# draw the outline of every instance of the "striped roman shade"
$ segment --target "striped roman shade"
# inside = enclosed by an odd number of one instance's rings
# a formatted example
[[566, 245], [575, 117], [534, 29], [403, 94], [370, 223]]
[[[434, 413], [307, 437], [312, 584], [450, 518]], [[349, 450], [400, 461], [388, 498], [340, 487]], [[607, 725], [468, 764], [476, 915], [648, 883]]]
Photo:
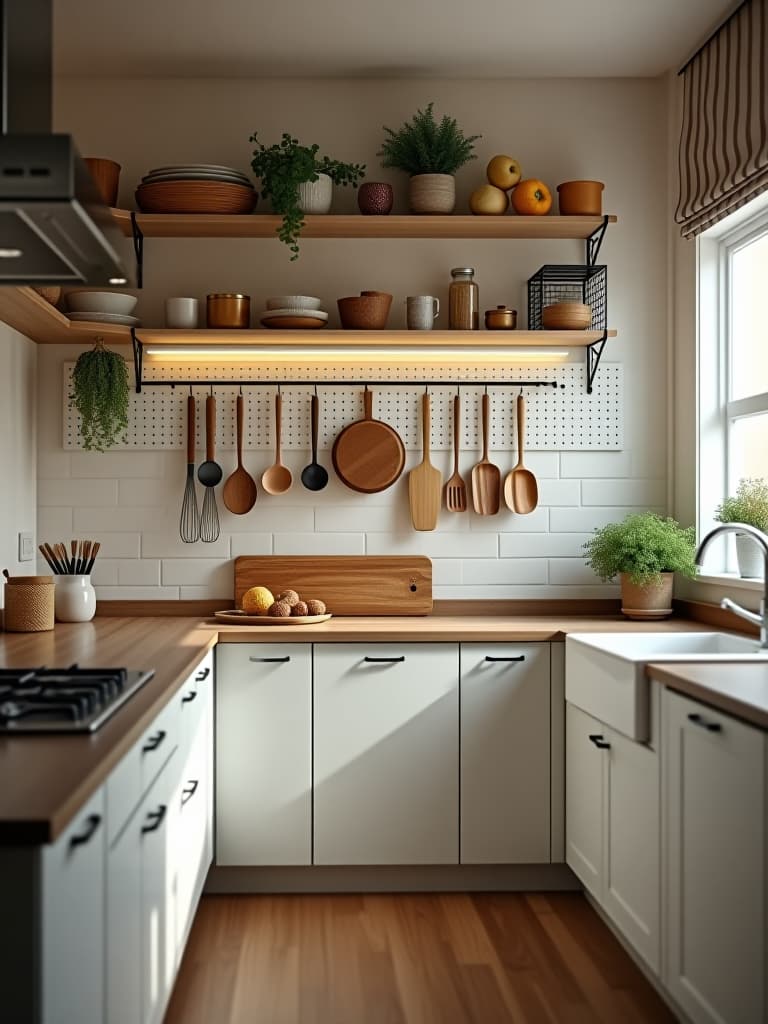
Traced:
[[746, 0], [683, 69], [683, 111], [679, 153], [680, 191], [675, 220], [680, 223], [683, 237], [694, 237], [768, 188], [768, 0]]

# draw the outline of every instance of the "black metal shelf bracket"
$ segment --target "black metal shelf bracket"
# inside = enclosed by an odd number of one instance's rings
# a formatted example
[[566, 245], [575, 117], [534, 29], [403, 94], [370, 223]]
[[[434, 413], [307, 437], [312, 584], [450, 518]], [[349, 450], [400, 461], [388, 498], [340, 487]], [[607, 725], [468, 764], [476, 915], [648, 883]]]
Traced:
[[589, 345], [586, 350], [587, 370], [587, 394], [592, 394], [593, 390], [593, 384], [600, 361], [608, 336], [607, 330], [604, 330], [601, 338]]
[[140, 290], [143, 286], [143, 265], [144, 243], [144, 235], [138, 223], [135, 211], [131, 211], [130, 217], [134, 250], [135, 254], [137, 286]]
[[130, 327], [134, 364], [135, 386], [135, 390], [137, 394], [141, 392], [143, 383], [142, 379], [143, 365], [143, 343], [136, 336], [135, 327]]
[[602, 242], [609, 222], [609, 215], [604, 215], [602, 225], [586, 238], [586, 262], [588, 266], [594, 266], [597, 260]]

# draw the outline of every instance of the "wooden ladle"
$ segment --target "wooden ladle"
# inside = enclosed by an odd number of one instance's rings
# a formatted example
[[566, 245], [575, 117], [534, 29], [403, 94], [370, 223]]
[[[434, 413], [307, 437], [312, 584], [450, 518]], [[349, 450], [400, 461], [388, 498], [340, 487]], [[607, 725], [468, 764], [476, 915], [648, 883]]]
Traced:
[[278, 391], [275, 402], [276, 430], [276, 450], [275, 463], [262, 474], [262, 486], [269, 495], [279, 495], [287, 492], [292, 484], [292, 475], [290, 471], [281, 461], [281, 431], [282, 409], [282, 397]]
[[523, 463], [524, 434], [525, 430], [525, 401], [521, 393], [517, 399], [517, 437], [518, 457], [517, 462], [506, 478], [504, 486], [504, 496], [505, 502], [510, 509], [519, 514], [530, 514], [538, 505], [538, 490], [536, 478], [532, 472], [524, 468]]
[[257, 491], [256, 482], [243, 466], [242, 457], [244, 406], [243, 396], [238, 394], [236, 404], [237, 458], [237, 467], [225, 482], [223, 490], [223, 503], [233, 514], [242, 515], [248, 513], [253, 507], [257, 498]]

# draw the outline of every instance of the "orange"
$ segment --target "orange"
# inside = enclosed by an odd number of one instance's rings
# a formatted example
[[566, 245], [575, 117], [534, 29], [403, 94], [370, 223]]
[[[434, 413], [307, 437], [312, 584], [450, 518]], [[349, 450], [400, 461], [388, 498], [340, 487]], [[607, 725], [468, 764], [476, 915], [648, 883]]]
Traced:
[[550, 211], [552, 204], [552, 195], [544, 183], [536, 179], [526, 179], [519, 182], [511, 194], [511, 202], [515, 212], [521, 215], [545, 215]]

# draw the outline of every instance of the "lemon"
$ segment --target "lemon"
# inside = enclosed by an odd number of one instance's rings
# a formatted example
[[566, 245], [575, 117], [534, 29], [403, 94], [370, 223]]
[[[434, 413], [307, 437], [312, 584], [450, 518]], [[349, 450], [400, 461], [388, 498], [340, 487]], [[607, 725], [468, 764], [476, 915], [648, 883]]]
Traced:
[[255, 615], [266, 615], [268, 610], [275, 601], [273, 594], [265, 587], [257, 586], [251, 588], [243, 595], [242, 602], [242, 610], [248, 614]]

